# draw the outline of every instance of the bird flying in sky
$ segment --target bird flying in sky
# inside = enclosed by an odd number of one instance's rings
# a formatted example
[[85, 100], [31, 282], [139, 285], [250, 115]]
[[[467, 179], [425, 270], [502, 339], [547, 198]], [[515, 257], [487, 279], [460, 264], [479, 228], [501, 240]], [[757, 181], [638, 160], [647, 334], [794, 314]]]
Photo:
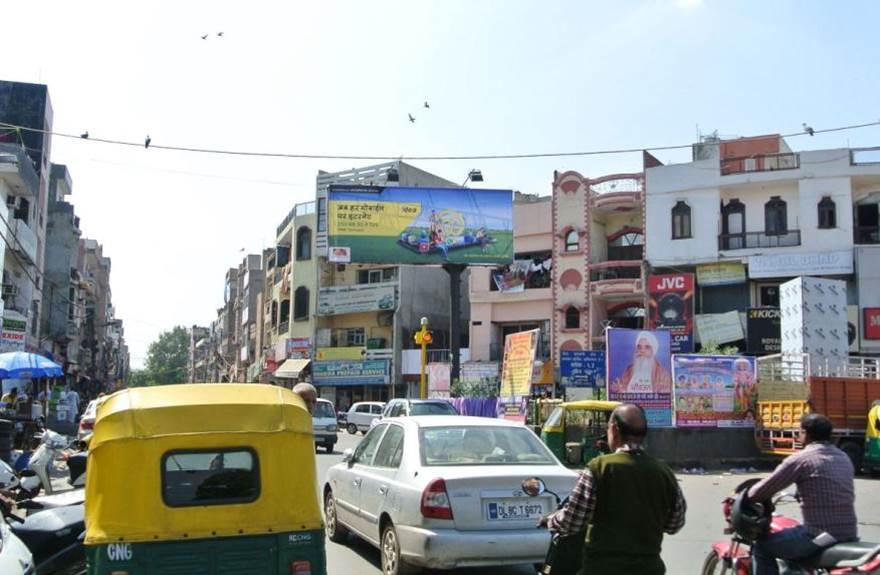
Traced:
[[415, 117], [410, 113], [408, 113], [408, 118], [411, 123], [415, 123]]
[[202, 35], [201, 38], [202, 40], [206, 40], [208, 38], [208, 34], [204, 34], [206, 35]]
[[151, 141], [151, 137], [148, 135], [147, 135], [144, 142], [145, 148], [149, 148]]
[[430, 109], [430, 106], [427, 100], [424, 103], [424, 108], [428, 109], [429, 107]]

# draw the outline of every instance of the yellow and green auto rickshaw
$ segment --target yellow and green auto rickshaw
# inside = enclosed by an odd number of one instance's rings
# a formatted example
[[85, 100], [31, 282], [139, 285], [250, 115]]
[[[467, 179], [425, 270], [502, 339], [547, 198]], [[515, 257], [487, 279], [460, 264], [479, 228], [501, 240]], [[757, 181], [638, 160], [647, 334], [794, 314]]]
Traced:
[[315, 458], [310, 415], [300, 397], [286, 389], [268, 385], [194, 384], [127, 389], [106, 397], [99, 405], [88, 458], [85, 505], [88, 575], [148, 575], [165, 573], [326, 575], [324, 534], [317, 496]]
[[865, 449], [863, 460], [863, 468], [870, 473], [880, 473], [880, 401], [874, 401], [873, 406], [868, 415], [866, 432]]
[[542, 440], [562, 463], [570, 467], [582, 468], [592, 459], [607, 450], [607, 423], [611, 413], [620, 403], [615, 401], [585, 400], [564, 403], [556, 407], [543, 426], [541, 433]]

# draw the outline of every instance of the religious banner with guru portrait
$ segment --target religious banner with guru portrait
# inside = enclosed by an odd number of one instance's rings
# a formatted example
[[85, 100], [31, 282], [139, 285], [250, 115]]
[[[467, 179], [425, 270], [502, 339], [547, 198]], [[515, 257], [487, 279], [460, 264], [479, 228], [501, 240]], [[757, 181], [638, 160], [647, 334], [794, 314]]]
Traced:
[[670, 334], [668, 330], [637, 330], [614, 328], [609, 328], [606, 332], [608, 398], [613, 401], [630, 402], [641, 406], [645, 411], [650, 427], [672, 427], [672, 388]]

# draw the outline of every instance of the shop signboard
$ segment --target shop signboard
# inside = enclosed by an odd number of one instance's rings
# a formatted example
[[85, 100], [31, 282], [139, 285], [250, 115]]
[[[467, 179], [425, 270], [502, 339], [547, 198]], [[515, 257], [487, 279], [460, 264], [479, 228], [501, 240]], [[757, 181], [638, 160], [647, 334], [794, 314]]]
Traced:
[[3, 311], [2, 326], [2, 332], [0, 332], [0, 352], [24, 351], [26, 346], [26, 341], [27, 321], [25, 316], [10, 310]]
[[286, 358], [295, 359], [309, 359], [311, 355], [312, 338], [308, 337], [293, 337], [286, 340]]
[[575, 350], [560, 350], [560, 374], [562, 386], [566, 388], [582, 387], [597, 388], [601, 389], [605, 388], [606, 365], [606, 355], [604, 351]]
[[848, 275], [853, 273], [853, 250], [840, 250], [839, 251], [812, 253], [793, 253], [750, 256], [748, 262], [749, 267], [748, 272], [750, 278], [768, 278], [789, 277], [805, 275], [815, 276], [832, 275]]
[[395, 284], [374, 284], [339, 286], [320, 288], [318, 300], [317, 315], [326, 316], [375, 311], [391, 311], [396, 307]]
[[390, 380], [390, 360], [367, 360], [363, 361], [343, 360], [312, 361], [313, 381], [314, 385], [331, 386], [351, 386], [388, 384]]
[[675, 427], [753, 427], [755, 420], [755, 407], [756, 363], [754, 357], [697, 355], [680, 354], [672, 356], [674, 385]]
[[334, 360], [358, 360], [363, 359], [365, 352], [365, 347], [320, 347], [316, 349], [315, 359], [319, 361]]
[[716, 314], [699, 314], [695, 316], [696, 330], [696, 340], [703, 345], [710, 343], [719, 344], [734, 342], [744, 339], [743, 327], [738, 310]]
[[680, 274], [650, 275], [648, 279], [649, 296], [648, 329], [655, 329], [661, 328], [670, 330], [672, 353], [688, 353], [693, 351], [694, 347], [693, 331], [694, 301], [694, 275], [687, 273]]
[[329, 254], [337, 253], [338, 248], [346, 248], [347, 260], [353, 263], [402, 264], [449, 264], [505, 265], [513, 261], [513, 214], [511, 190], [455, 188], [358, 186], [350, 185], [330, 185], [328, 193]]
[[513, 396], [525, 396], [530, 393], [536, 349], [539, 336], [539, 330], [535, 329], [506, 335], [505, 342], [502, 370], [500, 395], [508, 397]]
[[747, 352], [762, 355], [780, 353], [781, 349], [781, 316], [779, 308], [763, 307], [765, 308], [748, 308], [747, 313]]
[[864, 338], [867, 340], [875, 340], [880, 339], [880, 308], [872, 307], [870, 308], [864, 308]]
[[608, 398], [611, 400], [636, 403], [644, 409], [651, 427], [668, 427], [672, 425], [672, 376], [671, 372], [670, 335], [669, 330], [638, 330], [609, 328], [606, 333]]
[[739, 262], [716, 262], [718, 263], [696, 265], [697, 284], [701, 287], [708, 287], [728, 285], [742, 284], [746, 282], [746, 275], [745, 266]]

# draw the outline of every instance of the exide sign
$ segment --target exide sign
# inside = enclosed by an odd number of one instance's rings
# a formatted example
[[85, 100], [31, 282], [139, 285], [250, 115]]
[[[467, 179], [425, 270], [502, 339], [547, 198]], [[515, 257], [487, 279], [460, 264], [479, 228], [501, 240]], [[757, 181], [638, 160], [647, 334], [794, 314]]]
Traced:
[[694, 278], [693, 274], [667, 274], [665, 275], [651, 275], [648, 279], [649, 302], [648, 329], [665, 328], [671, 330], [671, 353], [689, 353], [693, 351], [693, 312]]

